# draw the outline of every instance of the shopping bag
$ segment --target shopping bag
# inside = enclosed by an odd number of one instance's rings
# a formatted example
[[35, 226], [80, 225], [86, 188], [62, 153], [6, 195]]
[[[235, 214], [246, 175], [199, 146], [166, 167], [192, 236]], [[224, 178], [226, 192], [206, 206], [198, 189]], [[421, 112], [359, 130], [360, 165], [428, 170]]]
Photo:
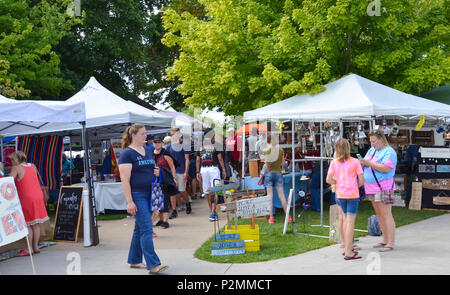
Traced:
[[155, 177], [155, 179], [153, 183], [152, 182], [151, 202], [151, 207], [152, 211], [160, 211], [165, 209], [164, 206], [164, 194], [162, 190], [162, 186], [161, 184], [162, 180], [161, 177]]
[[369, 235], [374, 236], [381, 236], [382, 234], [379, 224], [377, 215], [371, 215], [368, 220], [368, 231]]

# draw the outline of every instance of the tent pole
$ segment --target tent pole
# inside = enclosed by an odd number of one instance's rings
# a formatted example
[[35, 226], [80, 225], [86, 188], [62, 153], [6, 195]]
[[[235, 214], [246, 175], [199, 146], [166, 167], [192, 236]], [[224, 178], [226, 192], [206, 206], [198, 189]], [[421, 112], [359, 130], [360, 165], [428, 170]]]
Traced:
[[1, 164], [4, 160], [4, 151], [3, 138], [4, 137], [0, 136], [0, 141], [1, 151], [0, 156], [1, 158], [0, 162]]
[[84, 159], [84, 174], [87, 184], [89, 194], [90, 206], [90, 211], [92, 235], [92, 245], [98, 245], [99, 243], [98, 231], [97, 220], [97, 215], [95, 201], [95, 195], [91, 173], [90, 155], [89, 150], [87, 138], [86, 126], [86, 122], [82, 122], [82, 140], [83, 148], [85, 152]]
[[[243, 125], [242, 142], [242, 158], [241, 156], [242, 164], [241, 179], [244, 179], [245, 182], [245, 133], [246, 125], [244, 120]], [[236, 139], [237, 140], [238, 138], [238, 133]]]
[[[321, 159], [320, 162], [320, 196], [321, 220], [320, 226], [323, 226], [323, 159]], [[321, 149], [321, 157], [323, 157], [323, 134], [323, 125], [322, 121], [320, 126], [321, 138], [321, 145], [320, 143]]]
[[[291, 139], [292, 147], [291, 145], [292, 151], [291, 167], [292, 179], [292, 189], [293, 215], [292, 219], [293, 233], [296, 233], [295, 218], [295, 199], [296, 195], [295, 180], [295, 119], [291, 119]], [[286, 209], [287, 215], [290, 212], [289, 203], [287, 208]]]
[[70, 162], [69, 169], [70, 185], [72, 185], [72, 167], [71, 169], [72, 165], [72, 138], [69, 134], [69, 154]]
[[310, 225], [313, 227], [327, 227], [329, 226], [324, 226], [323, 221], [323, 172], [323, 159], [324, 155], [323, 146], [323, 122], [320, 122], [320, 220], [321, 220], [319, 225]]

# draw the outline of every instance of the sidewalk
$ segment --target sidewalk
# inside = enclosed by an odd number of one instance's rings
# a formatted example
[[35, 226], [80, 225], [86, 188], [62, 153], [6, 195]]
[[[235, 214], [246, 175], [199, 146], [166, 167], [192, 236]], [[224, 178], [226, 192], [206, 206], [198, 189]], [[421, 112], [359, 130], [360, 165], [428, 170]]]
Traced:
[[[450, 213], [398, 228], [396, 234], [397, 245], [394, 251], [381, 254], [371, 247], [379, 241], [379, 237], [363, 236], [358, 243], [362, 248], [360, 254], [364, 258], [354, 261], [344, 261], [341, 255], [342, 249], [335, 245], [286, 258], [266, 262], [242, 264], [224, 264], [205, 262], [192, 257], [197, 248], [214, 233], [213, 223], [208, 220], [208, 207], [206, 199], [196, 199], [192, 204], [193, 211], [189, 216], [182, 210], [177, 218], [168, 222], [172, 225], [168, 229], [156, 228], [158, 237], [154, 239], [155, 248], [163, 264], [169, 264], [166, 274], [187, 275], [277, 275], [288, 274], [292, 275], [379, 274], [387, 275], [394, 274], [412, 275], [425, 274], [450, 274]], [[33, 257], [37, 274], [54, 275], [63, 275], [73, 270], [74, 257], [79, 257], [81, 275], [147, 275], [146, 270], [130, 269], [126, 263], [134, 222], [133, 217], [120, 220], [110, 221], [99, 221], [99, 230], [100, 244], [94, 247], [83, 247], [82, 241], [76, 244], [60, 242], [56, 245], [42, 249], [41, 253]], [[18, 257], [0, 262], [0, 274], [12, 275], [33, 274], [29, 257]], [[225, 224], [226, 216], [220, 212], [221, 226]]]

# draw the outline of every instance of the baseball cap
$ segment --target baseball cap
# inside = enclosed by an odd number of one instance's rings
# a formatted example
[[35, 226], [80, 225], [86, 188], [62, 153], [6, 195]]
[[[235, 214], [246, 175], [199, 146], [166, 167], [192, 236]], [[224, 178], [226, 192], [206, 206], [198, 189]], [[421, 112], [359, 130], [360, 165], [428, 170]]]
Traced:
[[162, 136], [156, 135], [153, 140], [155, 142], [159, 142], [157, 141], [161, 142], [163, 141], [163, 140]]
[[151, 140], [155, 139], [154, 138], [154, 135], [150, 134], [148, 134], [146, 140], [146, 141]]

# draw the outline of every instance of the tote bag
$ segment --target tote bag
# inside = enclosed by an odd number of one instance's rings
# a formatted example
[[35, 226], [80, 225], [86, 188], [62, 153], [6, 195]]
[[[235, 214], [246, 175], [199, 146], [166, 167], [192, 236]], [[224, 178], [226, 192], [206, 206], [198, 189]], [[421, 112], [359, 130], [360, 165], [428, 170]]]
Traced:
[[159, 177], [155, 177], [155, 179], [153, 183], [152, 182], [151, 202], [151, 207], [152, 211], [160, 211], [165, 209], [164, 206], [164, 196], [161, 183], [162, 183], [162, 178], [160, 175]]

